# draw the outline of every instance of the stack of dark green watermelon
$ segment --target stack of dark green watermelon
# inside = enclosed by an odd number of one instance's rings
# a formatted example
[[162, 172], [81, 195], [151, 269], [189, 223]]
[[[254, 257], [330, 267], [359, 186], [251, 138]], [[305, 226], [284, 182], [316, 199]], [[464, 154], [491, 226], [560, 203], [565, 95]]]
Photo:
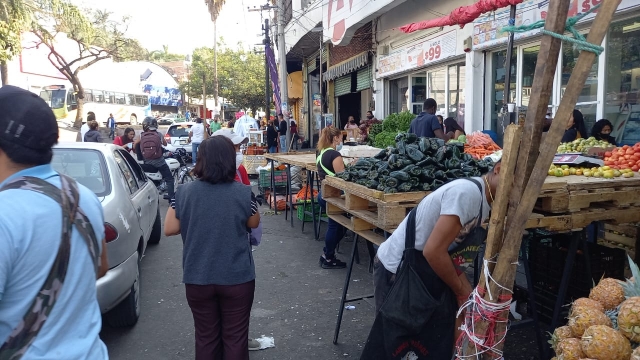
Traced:
[[480, 176], [488, 171], [494, 163], [490, 160], [474, 160], [470, 154], [461, 153], [459, 147], [454, 145], [446, 145], [441, 139], [418, 137], [414, 134], [402, 133], [396, 136], [396, 144], [381, 151], [372, 158], [363, 158], [351, 164], [347, 165], [345, 171], [335, 175], [339, 178], [388, 193], [419, 191], [432, 191], [446, 183], [456, 179]]

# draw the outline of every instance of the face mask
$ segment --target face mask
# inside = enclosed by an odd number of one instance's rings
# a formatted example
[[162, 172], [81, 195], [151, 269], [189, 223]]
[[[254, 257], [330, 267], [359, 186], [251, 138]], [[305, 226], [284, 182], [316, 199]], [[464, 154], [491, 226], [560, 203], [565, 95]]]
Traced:
[[242, 164], [243, 160], [243, 154], [241, 152], [237, 152], [236, 155], [236, 170]]
[[336, 150], [339, 151], [343, 148], [343, 144], [341, 143], [336, 146]]
[[371, 119], [374, 117], [371, 115], [367, 115], [367, 119]]

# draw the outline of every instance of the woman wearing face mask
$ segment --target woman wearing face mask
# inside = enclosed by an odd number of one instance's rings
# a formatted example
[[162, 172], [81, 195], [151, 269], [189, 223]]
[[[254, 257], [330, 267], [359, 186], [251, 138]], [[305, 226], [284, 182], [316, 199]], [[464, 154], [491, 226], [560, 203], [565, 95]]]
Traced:
[[[339, 151], [342, 147], [342, 133], [338, 128], [332, 127], [328, 127], [323, 129], [317, 145], [317, 157], [316, 162], [319, 176], [322, 181], [327, 176], [333, 176], [337, 173], [344, 171], [345, 167], [342, 157]], [[335, 257], [335, 249], [347, 230], [344, 227], [329, 217], [325, 240], [324, 254], [320, 258], [320, 267], [327, 269], [345, 268], [346, 263], [339, 260]], [[323, 199], [320, 191], [318, 197], [319, 206], [326, 207], [326, 203]]]
[[367, 111], [366, 116], [366, 117], [368, 120], [372, 120], [377, 121], [377, 120], [374, 116], [372, 112], [373, 111]]
[[352, 129], [357, 129], [358, 127], [358, 126], [355, 122], [355, 120], [353, 116], [349, 116], [347, 125], [345, 125], [345, 130]]
[[129, 127], [124, 130], [124, 134], [122, 136], [118, 136], [114, 138], [113, 144], [118, 145], [124, 147], [129, 151], [131, 152], [132, 150], [133, 140], [135, 136], [135, 130]]
[[611, 134], [613, 127], [612, 123], [606, 119], [601, 119], [595, 123], [592, 129], [591, 136], [595, 137], [598, 140], [602, 140], [607, 141], [614, 146], [618, 146], [615, 141], [615, 138], [611, 136]]
[[585, 127], [583, 114], [578, 110], [574, 109], [567, 123], [566, 130], [563, 136], [561, 141], [562, 143], [571, 142], [577, 139], [583, 138], [587, 136], [587, 132]]

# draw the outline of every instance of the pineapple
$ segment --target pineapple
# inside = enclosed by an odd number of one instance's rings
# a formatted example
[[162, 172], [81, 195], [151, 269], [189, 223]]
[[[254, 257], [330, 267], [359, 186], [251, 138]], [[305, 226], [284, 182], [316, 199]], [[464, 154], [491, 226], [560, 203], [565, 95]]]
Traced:
[[580, 360], [585, 355], [581, 348], [581, 340], [574, 338], [568, 338], [560, 341], [557, 346], [556, 354], [559, 360]]
[[640, 275], [640, 270], [630, 257], [628, 255], [628, 260], [629, 266], [633, 276], [625, 282], [620, 282], [625, 294], [626, 298], [635, 297], [640, 296], [640, 283], [636, 283], [635, 279]]
[[636, 342], [640, 342], [640, 297], [630, 297], [620, 305], [618, 316], [618, 323], [619, 331], [631, 341]]
[[581, 339], [581, 343], [582, 349], [586, 356], [596, 359], [617, 360], [626, 360], [630, 359], [631, 353], [631, 346], [629, 340], [617, 331], [607, 326], [601, 325], [595, 325], [588, 328], [584, 333]]
[[631, 356], [630, 360], [640, 360], [640, 347], [637, 347], [633, 352]]
[[602, 304], [607, 311], [615, 308], [625, 300], [625, 295], [624, 290], [619, 281], [611, 278], [604, 278], [592, 289], [589, 295], [589, 299], [595, 300]]
[[602, 312], [591, 307], [579, 306], [574, 306], [568, 319], [568, 325], [571, 329], [572, 333], [574, 337], [581, 337], [588, 328], [593, 325], [603, 325], [611, 327], [611, 320]]
[[556, 352], [557, 352], [557, 346], [560, 341], [573, 337], [573, 335], [571, 329], [567, 326], [563, 326], [556, 328], [551, 336], [551, 340], [548, 341], [551, 345], [552, 349]]
[[602, 304], [595, 300], [594, 300], [587, 298], [578, 298], [571, 304], [574, 306], [587, 306], [592, 307], [602, 312], [606, 311], [605, 310]]

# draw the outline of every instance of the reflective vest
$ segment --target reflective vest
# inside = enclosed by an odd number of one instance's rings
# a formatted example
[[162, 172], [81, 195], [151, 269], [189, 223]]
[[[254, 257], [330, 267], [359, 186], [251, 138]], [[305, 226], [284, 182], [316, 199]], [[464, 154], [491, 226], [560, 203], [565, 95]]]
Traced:
[[335, 176], [335, 173], [331, 171], [328, 169], [323, 165], [321, 160], [324, 153], [328, 150], [333, 150], [333, 148], [326, 148], [322, 150], [316, 160], [316, 164], [320, 166], [328, 176]]

